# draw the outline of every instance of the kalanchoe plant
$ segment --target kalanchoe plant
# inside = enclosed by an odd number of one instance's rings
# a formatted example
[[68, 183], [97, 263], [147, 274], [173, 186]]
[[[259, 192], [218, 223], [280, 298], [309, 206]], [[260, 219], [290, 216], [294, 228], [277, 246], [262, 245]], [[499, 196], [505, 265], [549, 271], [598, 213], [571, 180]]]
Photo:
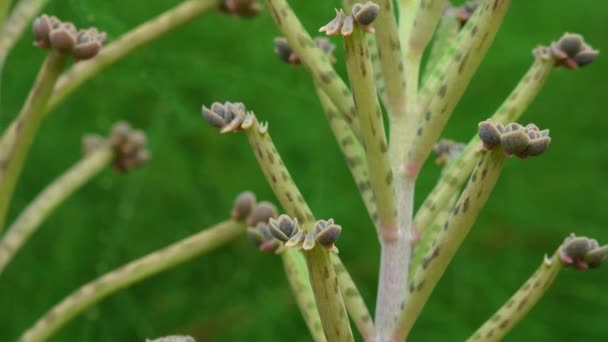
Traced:
[[[534, 49], [532, 65], [512, 92], [489, 119], [478, 123], [477, 132], [467, 145], [438, 139], [490, 46], [510, 5], [510, 0], [481, 0], [454, 7], [446, 0], [397, 1], [383, 0], [360, 2], [343, 0], [343, 9], [336, 9], [336, 17], [318, 29], [328, 35], [338, 35], [344, 46], [348, 83], [333, 68], [335, 45], [326, 37], [312, 39], [286, 0], [264, 0], [283, 37], [273, 40], [278, 59], [292, 65], [303, 65], [311, 75], [322, 106], [369, 215], [381, 249], [378, 291], [373, 318], [339, 255], [336, 243], [342, 234], [354, 234], [354, 230], [334, 223], [334, 219], [318, 220], [295, 183], [270, 134], [269, 123], [262, 120], [242, 102], [216, 102], [202, 108], [203, 119], [220, 133], [237, 132], [246, 136], [257, 161], [282, 208], [278, 210], [271, 202], [259, 202], [251, 191], [238, 195], [225, 221], [133, 261], [83, 285], [53, 307], [21, 335], [21, 341], [45, 341], [79, 313], [114, 292], [219, 247], [244, 234], [259, 251], [278, 253], [299, 309], [315, 341], [354, 341], [352, 322], [364, 341], [398, 341], [407, 339], [426, 302], [486, 204], [506, 162], [540, 156], [549, 150], [551, 139], [548, 129], [516, 123], [541, 89], [553, 69], [561, 66], [573, 70], [591, 64], [599, 55], [579, 34], [567, 33], [556, 42]], [[27, 155], [45, 114], [87, 79], [131, 51], [210, 9], [242, 19], [260, 14], [262, 7], [256, 0], [189, 0], [140, 26], [104, 48], [108, 36], [96, 28], [80, 29], [53, 16], [42, 15], [33, 20], [34, 45], [47, 51], [47, 57], [20, 113], [5, 131], [0, 142], [0, 231], [5, 226], [6, 212]], [[85, 158], [42, 192], [9, 227], [0, 240], [0, 272], [49, 213], [71, 193], [107, 165], [124, 173], [149, 162], [146, 134], [121, 121], [112, 127], [109, 138], [91, 134], [82, 140]], [[498, 312], [471, 334], [470, 341], [497, 341], [506, 335], [539, 300], [563, 268], [596, 269], [607, 259], [608, 246], [601, 246], [597, 240], [571, 234], [551, 256], [545, 256], [538, 269]], [[415, 186], [422, 168], [433, 149], [443, 170], [437, 184], [418, 211], [414, 211]], [[153, 341], [194, 341], [190, 336], [174, 335]], [[12, 43], [0, 41], [0, 56], [2, 62]], [[63, 68], [70, 55], [77, 63], [64, 73]], [[422, 54], [431, 49], [426, 68], [422, 69]]]

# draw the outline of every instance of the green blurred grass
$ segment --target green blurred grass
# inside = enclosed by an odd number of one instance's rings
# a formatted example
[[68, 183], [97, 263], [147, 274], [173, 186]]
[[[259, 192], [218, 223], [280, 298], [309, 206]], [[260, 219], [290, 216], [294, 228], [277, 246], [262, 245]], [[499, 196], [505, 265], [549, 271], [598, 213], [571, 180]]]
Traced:
[[[148, 131], [154, 160], [144, 169], [125, 176], [106, 171], [58, 209], [0, 277], [0, 340], [13, 340], [39, 316], [76, 287], [116, 267], [225, 218], [236, 193], [248, 188], [264, 199], [274, 199], [242, 135], [219, 135], [201, 121], [199, 106], [223, 99], [243, 101], [269, 124], [276, 143], [301, 190], [318, 217], [334, 217], [345, 229], [340, 241], [341, 256], [371, 307], [375, 300], [378, 254], [374, 233], [326, 123], [306, 71], [280, 64], [272, 53], [272, 38], [278, 34], [267, 12], [254, 20], [240, 21], [215, 14], [208, 15], [141, 50], [89, 82], [56, 110], [37, 138], [18, 189], [11, 213], [12, 218], [47, 183], [79, 158], [79, 140], [84, 132], [106, 132], [113, 121], [123, 118]], [[462, 341], [499, 307], [536, 267], [545, 252], [552, 252], [570, 231], [607, 241], [608, 166], [605, 109], [608, 65], [603, 56], [590, 68], [577, 71], [556, 71], [525, 117], [552, 130], [553, 144], [544, 157], [523, 161], [509, 160], [494, 195], [429, 302], [413, 332], [411, 341]], [[112, 296], [65, 327], [54, 341], [131, 341], [174, 333], [190, 333], [202, 341], [283, 340], [310, 340], [290, 293], [278, 257], [257, 253], [244, 238], [227, 247]], [[540, 0], [527, 2], [515, 1], [502, 29], [444, 135], [468, 141], [477, 122], [490, 116], [531, 63], [531, 48], [558, 38], [565, 31], [582, 33], [593, 46], [602, 50], [608, 46], [608, 4], [591, 0], [571, 1]], [[605, 268], [590, 273], [565, 272], [536, 309], [506, 338], [510, 341], [604, 341], [608, 335], [608, 326], [603, 323], [608, 307]], [[114, 38], [179, 1], [51, 1], [48, 12], [83, 25], [98, 25]], [[12, 53], [2, 76], [1, 103], [2, 113], [17, 113], [44, 56], [26, 36]], [[291, 1], [310, 32], [326, 21], [337, 2]], [[418, 185], [417, 205], [433, 186], [439, 170], [429, 162]], [[13, 115], [0, 116], [3, 128]], [[336, 66], [344, 77], [344, 65]]]

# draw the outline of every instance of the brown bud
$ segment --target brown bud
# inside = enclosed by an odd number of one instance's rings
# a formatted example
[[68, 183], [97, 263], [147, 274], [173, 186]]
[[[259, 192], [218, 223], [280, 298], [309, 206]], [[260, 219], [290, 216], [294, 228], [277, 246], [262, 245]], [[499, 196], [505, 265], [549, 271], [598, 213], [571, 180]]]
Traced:
[[56, 27], [51, 29], [49, 35], [49, 39], [51, 47], [60, 52], [64, 54], [70, 54], [72, 51], [76, 43], [77, 30], [73, 24], [68, 22], [63, 22], [65, 23], [61, 23]]
[[501, 143], [503, 149], [507, 155], [518, 154], [524, 151], [527, 147], [530, 141], [529, 136], [521, 129], [517, 130], [511, 131], [502, 134], [501, 139]]
[[501, 133], [495, 124], [491, 120], [487, 120], [482, 122], [478, 126], [478, 134], [483, 143], [483, 145], [486, 150], [490, 150], [501, 143]]
[[283, 242], [286, 242], [296, 234], [299, 228], [297, 219], [291, 219], [288, 215], [282, 214], [276, 220], [270, 217], [269, 224], [269, 228], [272, 235], [277, 239]]
[[379, 13], [380, 9], [378, 5], [371, 1], [368, 1], [364, 4], [356, 3], [352, 8], [352, 15], [357, 23], [365, 27], [372, 24], [376, 19]]
[[220, 12], [231, 15], [241, 18], [248, 18], [253, 17], [257, 15], [261, 12], [261, 7], [256, 0], [222, 0], [220, 7]]
[[239, 130], [242, 123], [246, 116], [246, 112], [244, 104], [240, 103], [236, 103], [226, 102], [223, 104], [216, 102], [212, 104], [210, 109], [204, 106], [202, 108], [202, 113], [205, 120], [214, 127], [219, 128], [221, 133], [231, 132]]
[[91, 28], [86, 30], [80, 30], [77, 35], [76, 40], [76, 44], [73, 50], [73, 55], [76, 60], [84, 60], [92, 58], [98, 54], [102, 47], [105, 41], [106, 37], [106, 33], [99, 33], [96, 28]]
[[55, 27], [59, 26], [60, 22], [55, 16], [50, 17], [44, 14], [35, 19], [33, 25], [34, 38], [36, 46], [47, 49], [50, 48], [50, 31]]
[[272, 218], [277, 217], [277, 210], [275, 206], [271, 203], [266, 201], [262, 201], [257, 204], [247, 218], [246, 223], [250, 226], [255, 226], [258, 222], [267, 223]]
[[316, 222], [314, 227], [315, 237], [316, 241], [321, 245], [329, 249], [332, 248], [339, 237], [342, 229], [341, 226], [334, 224], [333, 218], [326, 221], [322, 220]]
[[246, 219], [249, 215], [253, 209], [256, 203], [256, 197], [254, 193], [249, 191], [247, 191], [240, 194], [235, 200], [232, 211], [231, 210], [231, 215], [233, 219], [241, 221]]

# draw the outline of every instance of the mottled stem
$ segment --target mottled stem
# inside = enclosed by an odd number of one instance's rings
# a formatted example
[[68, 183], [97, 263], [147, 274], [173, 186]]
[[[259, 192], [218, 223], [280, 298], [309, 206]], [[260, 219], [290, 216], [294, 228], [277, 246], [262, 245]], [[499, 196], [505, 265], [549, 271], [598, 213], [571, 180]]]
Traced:
[[113, 150], [109, 147], [103, 147], [93, 152], [89, 155], [85, 157], [44, 189], [21, 213], [8, 229], [6, 233], [0, 241], [0, 274], [18, 251], [36, 231], [47, 217], [63, 202], [73, 193], [102, 170], [110, 164], [114, 155]]
[[353, 94], [357, 107], [364, 147], [370, 178], [370, 182], [378, 210], [379, 234], [383, 240], [390, 240], [397, 239], [399, 235], [396, 219], [396, 210], [394, 201], [393, 176], [387, 152], [388, 149], [381, 110], [379, 105], [373, 76], [369, 49], [365, 39], [365, 32], [356, 27], [351, 35], [344, 38], [347, 67]]
[[[298, 219], [299, 223], [305, 231], [311, 231], [315, 219], [310, 209], [292, 179], [269, 135], [266, 125], [261, 125], [253, 113], [249, 113], [242, 126], [245, 131], [254, 154], [273, 191], [287, 214]], [[326, 337], [330, 341], [352, 341], [353, 337], [340, 290], [336, 273], [330, 259], [329, 253], [324, 247], [316, 246], [311, 250], [305, 253], [310, 279]]]
[[215, 225], [192, 236], [129, 263], [96, 279], [89, 283], [82, 286], [56, 305], [42, 317], [19, 338], [20, 342], [31, 342], [47, 340], [63, 326], [86, 309], [108, 296], [128, 286], [199, 256], [223, 245], [233, 240], [244, 232], [246, 228], [244, 223], [230, 220]]
[[321, 321], [316, 305], [313, 291], [310, 282], [305, 259], [300, 253], [292, 249], [288, 249], [281, 254], [286, 274], [299, 308], [302, 314], [304, 320], [315, 342], [324, 342], [326, 340]]
[[353, 100], [350, 91], [344, 82], [335, 71], [327, 55], [317, 48], [312, 39], [288, 4], [286, 0], [265, 0], [266, 4], [279, 29], [287, 39], [290, 46], [310, 72], [317, 83], [336, 106], [357, 137], [360, 137], [359, 123]]
[[416, 175], [432, 149], [434, 143], [440, 135], [454, 108], [458, 102], [494, 38], [510, 4], [510, 0], [485, 0], [480, 5], [466, 25], [458, 35], [446, 54], [442, 58], [428, 80], [432, 84], [429, 89], [431, 94], [426, 102], [423, 98], [418, 105], [421, 115], [413, 142], [408, 157], [406, 169]]
[[456, 18], [454, 9], [449, 5], [444, 11], [436, 31], [434, 40], [429, 53], [429, 57], [426, 63], [422, 77], [422, 84], [426, 83], [426, 81], [430, 73], [430, 71], [434, 69], [441, 58], [446, 52], [451, 43], [456, 37], [459, 31], [460, 25]]
[[[0, 70], [1, 70], [10, 51], [23, 33], [26, 28], [29, 28], [33, 19], [42, 9], [49, 0], [20, 0], [14, 7], [10, 14], [4, 23], [0, 32]], [[7, 4], [11, 1], [1, 0]]]
[[369, 214], [373, 222], [377, 225], [378, 221], [377, 209], [370, 183], [369, 174], [365, 153], [363, 148], [342, 116], [340, 116], [334, 104], [321, 89], [317, 86], [317, 93], [325, 114], [343, 155], [350, 172], [359, 190], [361, 196]]
[[406, 115], [406, 102], [411, 99], [405, 97], [406, 91], [406, 77], [403, 62], [403, 54], [398, 35], [398, 30], [393, 0], [374, 0], [374, 2], [380, 6], [380, 11], [374, 25], [376, 33], [376, 42], [384, 84], [386, 96], [388, 101], [387, 110], [391, 119], [394, 117], [402, 117]]
[[66, 61], [67, 57], [54, 51], [49, 51], [29, 95], [18, 116], [5, 134], [16, 137], [13, 141], [2, 140], [0, 147], [0, 231], [3, 229], [7, 211], [18, 179], [24, 164], [25, 159], [44, 116], [44, 109], [51, 94], [55, 83]]
[[[446, 167], [437, 184], [427, 197], [414, 218], [413, 230], [425, 240], [430, 233], [425, 230], [434, 219], [438, 211], [446, 207], [449, 200], [463, 185], [475, 166], [475, 162], [478, 157], [478, 151], [481, 141], [476, 134], [470, 141], [461, 155]], [[507, 98], [496, 111], [491, 118], [494, 122], [505, 124], [518, 120], [540, 91], [554, 68], [554, 61], [537, 56], [531, 66]], [[417, 244], [415, 249], [424, 248], [422, 244]], [[425, 250], [414, 254], [422, 253], [426, 254]]]
[[473, 342], [479, 341], [488, 342], [501, 341], [506, 334], [511, 331], [514, 327], [534, 306], [542, 297], [554, 281], [563, 267], [559, 259], [558, 251], [550, 258], [546, 256], [537, 270], [511, 298], [487, 321], [466, 341]]
[[350, 317], [355, 324], [364, 341], [373, 341], [375, 330], [374, 323], [368, 309], [353, 280], [337, 255], [332, 254], [331, 257], [334, 268], [338, 278], [338, 283], [343, 296], [346, 308]]
[[399, 318], [399, 328], [394, 338], [402, 341], [408, 334], [436, 285], [475, 221], [481, 209], [485, 205], [503, 167], [505, 155], [501, 148], [497, 148], [482, 155], [468, 183], [445, 223], [432, 249], [425, 257], [420, 268], [416, 272], [409, 286], [409, 295]]
[[216, 9], [219, 5], [220, 0], [188, 0], [127, 32], [103, 48], [93, 59], [77, 63], [59, 78], [46, 110], [48, 112], [54, 108], [83, 83], [114, 63], [146, 44], [195, 19], [207, 11]]

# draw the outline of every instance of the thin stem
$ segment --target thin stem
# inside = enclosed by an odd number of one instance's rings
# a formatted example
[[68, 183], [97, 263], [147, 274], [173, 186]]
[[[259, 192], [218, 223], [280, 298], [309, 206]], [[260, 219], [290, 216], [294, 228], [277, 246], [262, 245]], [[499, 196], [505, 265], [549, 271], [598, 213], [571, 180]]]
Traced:
[[422, 83], [425, 83], [430, 73], [430, 71], [434, 69], [441, 58], [445, 53], [450, 44], [456, 37], [460, 28], [460, 24], [456, 19], [454, 7], [448, 6], [441, 17], [429, 55], [429, 57], [426, 63], [422, 77]]
[[387, 110], [391, 118], [406, 115], [406, 102], [411, 99], [404, 96], [406, 92], [406, 78], [403, 62], [403, 54], [398, 35], [398, 30], [395, 12], [393, 5], [393, 0], [374, 0], [374, 2], [380, 6], [380, 11], [374, 25], [376, 33], [376, 41], [384, 83], [386, 96], [388, 100]]
[[535, 305], [542, 297], [554, 281], [563, 268], [562, 264], [559, 259], [557, 251], [551, 258], [545, 257], [538, 269], [506, 303], [467, 340], [467, 342], [481, 341], [488, 342], [500, 341], [507, 333], [511, 331], [514, 327]]
[[[260, 125], [254, 114], [250, 112], [242, 126], [245, 131], [252, 149], [261, 168], [281, 205], [288, 215], [297, 218], [303, 229], [309, 233], [312, 229], [315, 219], [311, 211], [291, 177], [272, 141], [266, 125]], [[337, 276], [329, 257], [329, 253], [324, 247], [316, 246], [309, 251], [305, 252], [310, 279], [326, 337], [330, 341], [352, 341], [353, 337], [342, 296], [339, 290]]]
[[[7, 57], [11, 50], [25, 30], [31, 23], [33, 19], [41, 10], [47, 4], [48, 0], [21, 0], [15, 4], [15, 5], [9, 16], [4, 23], [0, 32], [0, 68], [1, 70]], [[8, 0], [2, 0], [7, 6], [10, 1]]]
[[0, 28], [4, 23], [5, 19], [10, 6], [11, 0], [0, 0]]
[[370, 183], [368, 167], [367, 165], [365, 151], [344, 119], [338, 112], [336, 107], [326, 94], [317, 86], [317, 93], [325, 114], [343, 155], [350, 172], [359, 190], [359, 192], [370, 216], [376, 226], [378, 222], [378, 218], [377, 209]]
[[[446, 167], [437, 184], [427, 197], [414, 218], [413, 228], [422, 240], [428, 239], [426, 229], [434, 219], [438, 211], [446, 207], [449, 200], [463, 185], [473, 170], [478, 154], [478, 149], [481, 143], [479, 138], [476, 134], [470, 141], [461, 155]], [[549, 59], [541, 58], [537, 56], [528, 70], [507, 98], [496, 111], [491, 118], [494, 122], [505, 124], [518, 120], [523, 114], [540, 91], [554, 68], [554, 62]], [[418, 244], [414, 249], [423, 248], [424, 244]], [[425, 251], [416, 251], [415, 254], [422, 253], [426, 255]]]
[[364, 143], [368, 169], [370, 176], [370, 182], [378, 210], [379, 219], [379, 234], [383, 240], [397, 239], [399, 235], [395, 214], [396, 210], [394, 201], [393, 176], [388, 155], [388, 149], [381, 110], [379, 105], [373, 77], [370, 55], [363, 31], [356, 27], [352, 34], [344, 38], [348, 73], [359, 117], [362, 136]]
[[77, 63], [60, 77], [55, 88], [46, 110], [48, 113], [52, 110], [83, 83], [114, 63], [146, 44], [197, 18], [204, 13], [218, 7], [219, 0], [188, 0], [152, 19], [147, 21], [124, 34], [114, 41], [103, 48], [95, 58]]
[[433, 250], [428, 253], [423, 261], [421, 266], [416, 272], [409, 286], [409, 295], [404, 309], [399, 318], [399, 328], [396, 332], [395, 339], [402, 340], [406, 337], [414, 324], [433, 290], [475, 221], [480, 211], [486, 203], [502, 169], [505, 158], [504, 152], [499, 147], [491, 151], [483, 154], [465, 189], [459, 198], [457, 203], [446, 221], [434, 245]]
[[4, 226], [7, 211], [18, 179], [24, 164], [25, 159], [44, 116], [44, 109], [53, 89], [55, 83], [65, 64], [67, 57], [50, 50], [24, 105], [15, 121], [15, 125], [10, 125], [8, 134], [15, 137], [14, 141], [7, 142], [3, 140], [0, 146], [0, 232]]
[[429, 101], [421, 100], [418, 105], [422, 113], [413, 143], [410, 149], [406, 169], [416, 175], [429, 154], [434, 143], [440, 135], [454, 108], [458, 102], [494, 38], [510, 4], [510, 0], [485, 0], [476, 11], [452, 44], [437, 66], [439, 72], [434, 71], [427, 82], [431, 82]]
[[331, 253], [331, 257], [338, 280], [340, 291], [343, 295], [346, 308], [350, 317], [355, 324], [364, 341], [373, 341], [375, 334], [375, 329], [373, 321], [368, 308], [363, 299], [353, 280], [337, 255]]
[[356, 117], [356, 109], [350, 91], [344, 82], [335, 71], [327, 55], [317, 48], [312, 39], [299, 20], [289, 5], [286, 0], [265, 0], [266, 4], [278, 27], [288, 41], [289, 44], [303, 63], [308, 69], [317, 83], [336, 106], [357, 137], [360, 137], [359, 121]]
[[228, 220], [217, 224], [190, 237], [172, 244], [160, 250], [133, 261], [100, 277], [89, 283], [84, 285], [57, 304], [42, 317], [20, 337], [19, 341], [26, 342], [42, 341], [49, 338], [68, 322], [86, 309], [108, 296], [135, 283], [197, 257], [217, 248], [233, 240], [244, 232], [246, 228], [242, 222]]
[[21, 213], [15, 221], [8, 229], [5, 235], [0, 241], [0, 274], [18, 251], [36, 231], [47, 217], [63, 202], [73, 193], [102, 170], [109, 165], [113, 157], [113, 150], [109, 147], [105, 147], [91, 153], [76, 164], [44, 189]]
[[300, 253], [292, 249], [288, 249], [281, 254], [286, 274], [290, 285], [294, 294], [297, 303], [306, 324], [315, 342], [325, 342], [326, 340], [321, 321], [316, 305], [313, 291], [310, 284], [308, 272], [305, 259]]

